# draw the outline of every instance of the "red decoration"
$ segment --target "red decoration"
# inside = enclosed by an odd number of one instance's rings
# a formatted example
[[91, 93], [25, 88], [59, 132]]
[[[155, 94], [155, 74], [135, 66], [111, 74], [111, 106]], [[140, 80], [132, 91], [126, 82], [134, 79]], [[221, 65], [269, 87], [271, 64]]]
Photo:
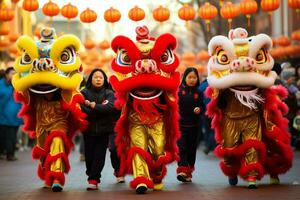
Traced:
[[154, 9], [152, 15], [153, 13], [153, 17], [156, 21], [160, 22], [163, 22], [168, 20], [170, 16], [170, 12], [169, 9], [165, 8], [161, 6], [157, 7], [159, 8]]
[[3, 7], [5, 8], [1, 8], [0, 11], [0, 21], [11, 21], [14, 17], [14, 11], [11, 9], [7, 8]]
[[80, 15], [80, 20], [84, 23], [91, 23], [95, 21], [96, 21], [97, 17], [97, 16], [96, 12], [88, 8], [87, 9], [83, 11]]
[[68, 19], [69, 19], [69, 20], [74, 18], [77, 17], [78, 13], [78, 8], [70, 3], [68, 4], [63, 6], [61, 10], [61, 12], [62, 16], [63, 16]]
[[196, 15], [196, 13], [193, 7], [189, 6], [188, 4], [184, 4], [183, 7], [178, 10], [178, 17], [181, 19], [186, 21], [187, 22], [194, 19]]
[[52, 17], [58, 15], [60, 10], [57, 4], [52, 2], [51, 1], [52, 0], [49, 0], [49, 2], [44, 5], [42, 9], [43, 14], [47, 16]]
[[236, 17], [240, 14], [240, 10], [239, 6], [236, 5], [231, 2], [226, 2], [221, 9], [221, 16], [226, 19], [228, 20], [229, 28], [230, 30], [231, 28], [232, 19]]
[[208, 32], [210, 28], [210, 20], [211, 20], [217, 16], [218, 12], [217, 8], [213, 5], [211, 5], [211, 4], [207, 2], [199, 8], [198, 14], [201, 19], [204, 19], [207, 27]]
[[245, 13], [248, 23], [248, 27], [250, 27], [250, 23], [251, 15], [252, 14], [256, 13], [258, 8], [257, 2], [254, 0], [243, 0], [240, 4], [240, 10], [244, 15]]
[[120, 14], [119, 10], [115, 9], [112, 7], [111, 8], [105, 11], [104, 14], [104, 18], [107, 22], [112, 23], [114, 23], [120, 20], [121, 16], [121, 12]]
[[35, 11], [39, 8], [39, 4], [37, 0], [24, 0], [23, 3], [22, 7], [23, 7], [24, 10], [31, 12]]
[[143, 20], [145, 18], [145, 14], [144, 10], [140, 8], [137, 6], [133, 7], [135, 8], [130, 9], [129, 14], [128, 12], [128, 17], [132, 20], [137, 22], [138, 21]]

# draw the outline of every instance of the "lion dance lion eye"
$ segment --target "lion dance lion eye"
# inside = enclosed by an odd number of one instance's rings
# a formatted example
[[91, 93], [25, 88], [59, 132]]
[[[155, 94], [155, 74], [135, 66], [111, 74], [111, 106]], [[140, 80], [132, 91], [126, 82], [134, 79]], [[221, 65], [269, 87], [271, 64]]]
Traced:
[[21, 59], [21, 64], [30, 64], [32, 60], [28, 53], [24, 53]]
[[226, 65], [230, 63], [230, 61], [228, 57], [223, 49], [221, 49], [217, 51], [217, 62], [222, 65]]
[[118, 65], [123, 66], [131, 66], [131, 60], [126, 50], [121, 48], [119, 49], [118, 49], [116, 61]]
[[260, 64], [264, 63], [268, 60], [267, 59], [266, 53], [263, 48], [261, 48], [258, 53], [257, 53], [255, 58], [257, 63]]
[[170, 48], [166, 49], [166, 50], [160, 58], [160, 60], [162, 63], [163, 64], [172, 64], [174, 61], [174, 56]]
[[59, 61], [60, 59], [60, 63], [64, 64], [68, 64], [72, 63], [74, 59], [73, 58], [75, 57], [75, 53], [73, 49], [68, 47], [69, 48], [67, 48], [61, 53], [59, 59], [60, 57]]

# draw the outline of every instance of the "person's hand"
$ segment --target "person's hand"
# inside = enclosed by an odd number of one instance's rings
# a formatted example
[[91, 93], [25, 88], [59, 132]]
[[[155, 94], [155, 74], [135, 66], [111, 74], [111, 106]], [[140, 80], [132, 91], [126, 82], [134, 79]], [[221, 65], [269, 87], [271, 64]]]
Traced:
[[84, 102], [86, 106], [90, 106], [90, 101], [89, 100], [85, 100], [85, 102]]
[[96, 104], [95, 102], [90, 102], [90, 107], [94, 109], [95, 108]]
[[195, 114], [199, 114], [201, 110], [200, 107], [196, 107], [195, 106], [194, 111]]

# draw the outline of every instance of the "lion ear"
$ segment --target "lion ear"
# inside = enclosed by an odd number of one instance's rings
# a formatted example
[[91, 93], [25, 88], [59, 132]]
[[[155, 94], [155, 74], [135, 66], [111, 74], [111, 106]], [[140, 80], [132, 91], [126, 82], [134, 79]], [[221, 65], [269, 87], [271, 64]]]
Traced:
[[30, 57], [33, 58], [38, 58], [38, 49], [33, 39], [28, 36], [21, 36], [16, 42], [17, 47], [20, 53], [23, 53], [24, 51], [29, 54]]

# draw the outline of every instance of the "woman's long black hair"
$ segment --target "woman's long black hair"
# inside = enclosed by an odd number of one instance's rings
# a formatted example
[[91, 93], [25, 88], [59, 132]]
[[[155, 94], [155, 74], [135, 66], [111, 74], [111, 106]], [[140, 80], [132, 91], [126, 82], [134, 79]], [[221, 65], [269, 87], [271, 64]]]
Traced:
[[197, 69], [193, 67], [190, 67], [186, 68], [186, 69], [183, 74], [182, 77], [181, 85], [187, 86], [186, 83], [186, 78], [189, 73], [194, 72], [196, 74], [197, 78], [197, 82], [195, 86], [196, 87], [198, 87], [200, 84], [199, 75]]
[[96, 68], [92, 70], [90, 74], [86, 83], [86, 88], [90, 89], [90, 87], [91, 89], [93, 85], [92, 84], [92, 78], [95, 72], [99, 72], [98, 71], [102, 73], [104, 78], [104, 82], [103, 87], [107, 89], [109, 89], [110, 85], [109, 87], [108, 79], [106, 74], [102, 69]]

